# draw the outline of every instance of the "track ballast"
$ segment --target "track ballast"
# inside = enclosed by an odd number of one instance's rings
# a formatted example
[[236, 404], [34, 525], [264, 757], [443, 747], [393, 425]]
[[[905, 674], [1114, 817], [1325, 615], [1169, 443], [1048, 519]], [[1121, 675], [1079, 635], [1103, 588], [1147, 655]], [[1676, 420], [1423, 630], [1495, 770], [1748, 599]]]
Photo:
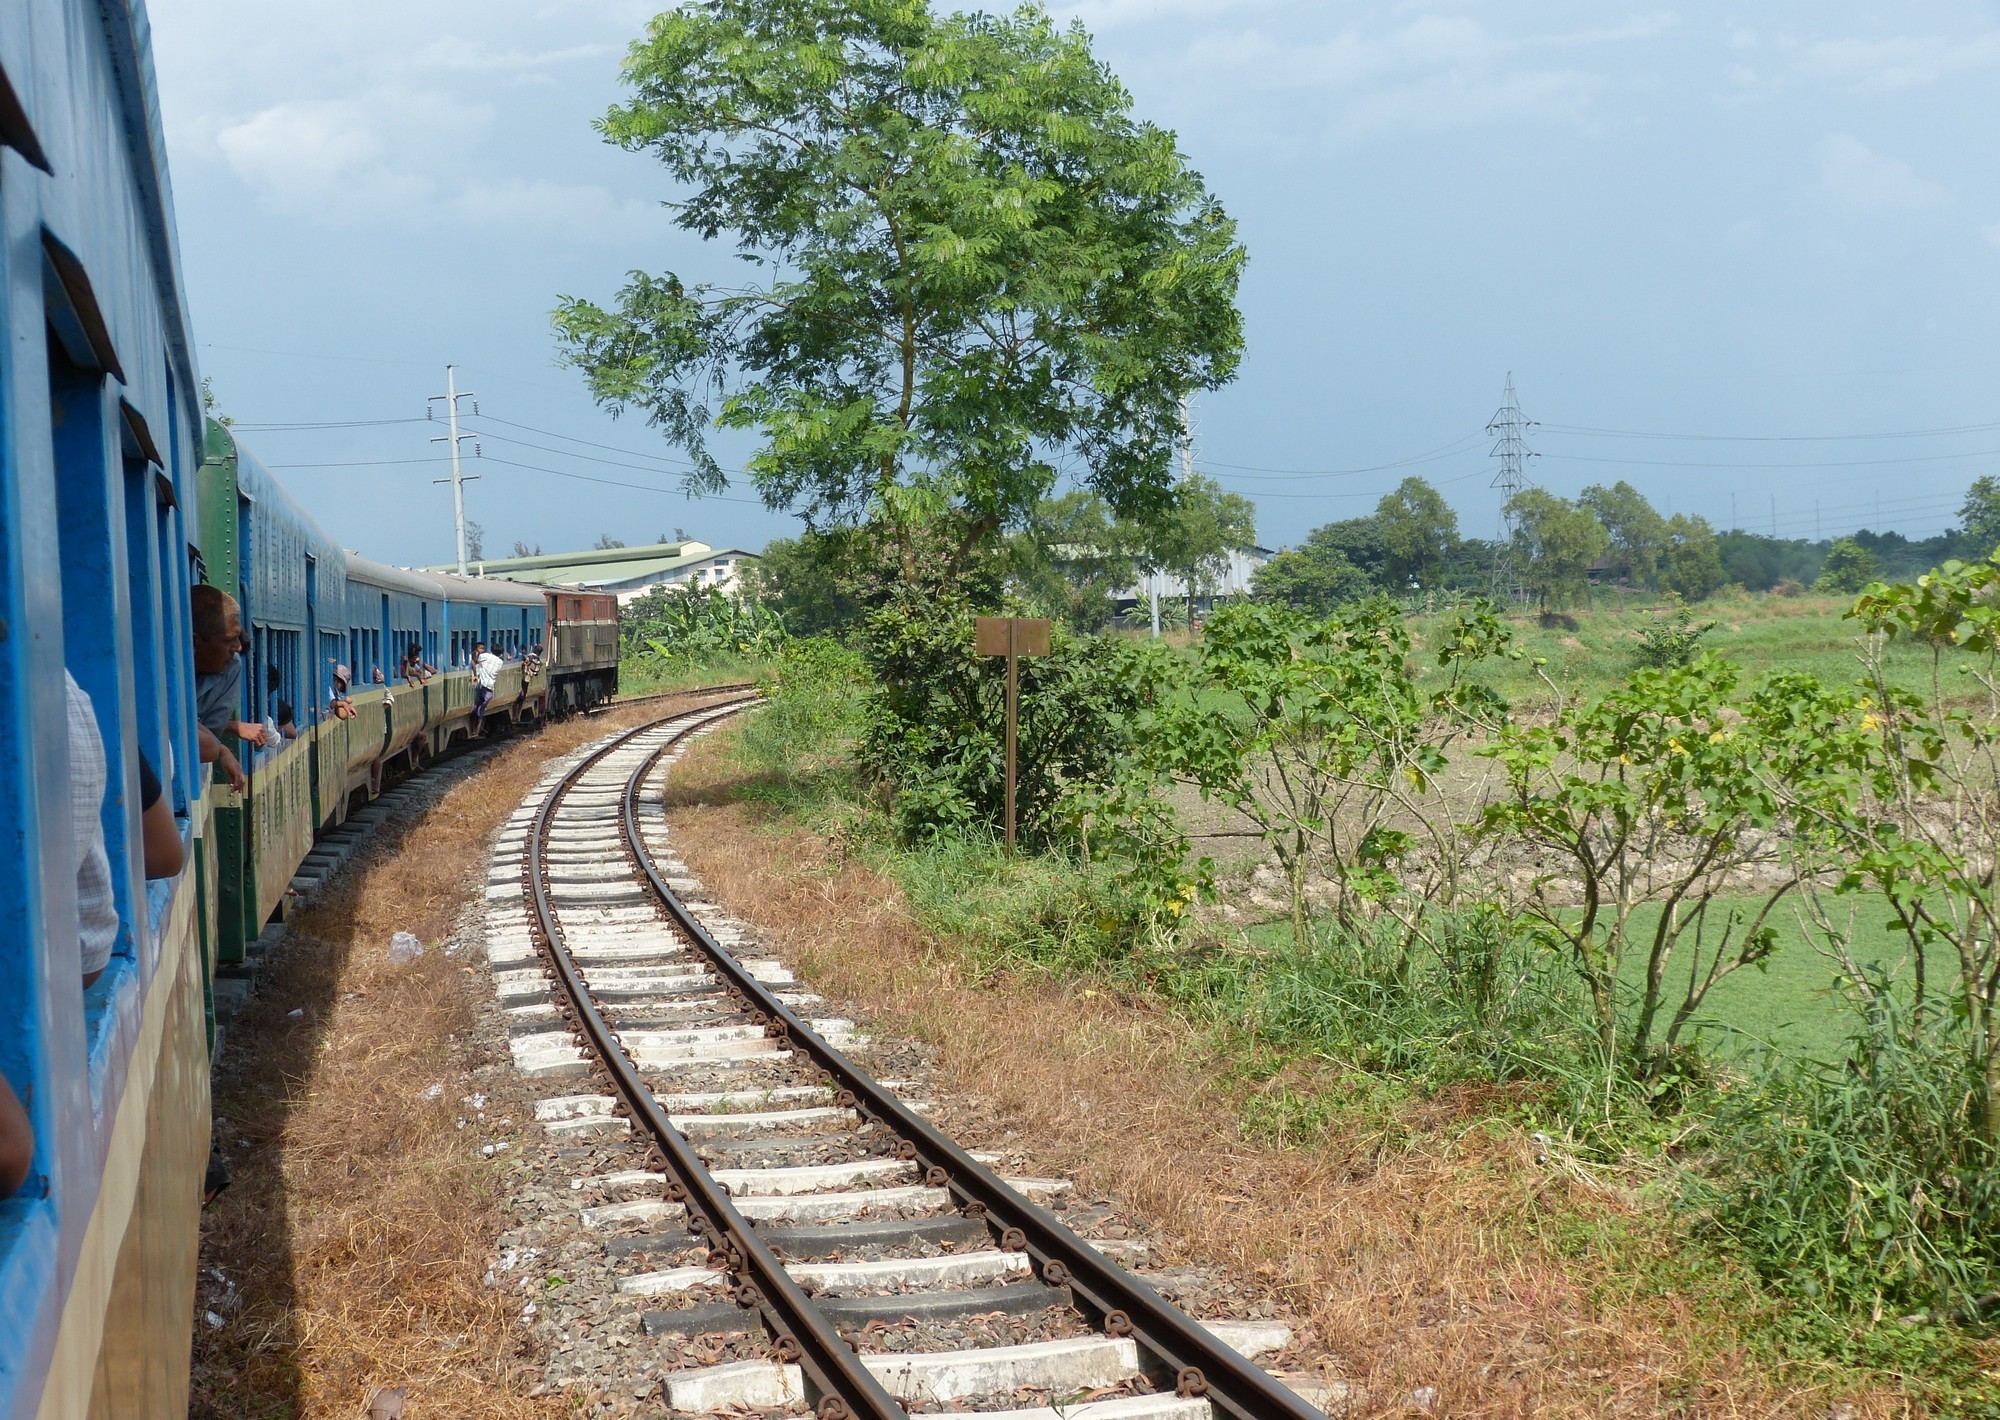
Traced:
[[[628, 1134], [659, 1164], [594, 1181], [638, 1196], [581, 1210], [583, 1224], [607, 1231], [607, 1251], [626, 1261], [617, 1290], [660, 1302], [643, 1313], [648, 1336], [723, 1338], [725, 1362], [668, 1371], [663, 1397], [675, 1412], [811, 1409], [825, 1420], [892, 1420], [914, 1411], [976, 1414], [995, 1420], [1317, 1420], [1321, 1412], [1248, 1358], [1285, 1345], [1281, 1324], [1195, 1322], [1035, 1202], [1068, 1190], [1062, 1180], [1006, 1179], [930, 1125], [923, 1106], [855, 1061], [871, 1043], [771, 959], [742, 952], [739, 936], [681, 898], [693, 885], [665, 845], [664, 812], [647, 782], [689, 740], [752, 703], [746, 696], [682, 712], [614, 737], [550, 778], [501, 834], [488, 896], [497, 909], [487, 944], [516, 1066], [530, 1078], [602, 1080], [610, 1092], [544, 1098], [536, 1114], [552, 1132]], [[886, 1328], [924, 1320], [949, 1326], [1001, 1315], [1048, 1317], [1047, 1339], [937, 1351], [872, 1349]], [[518, 873], [518, 911], [506, 903], [509, 871]], [[1019, 1396], [1048, 1397], [1048, 1405], [1018, 1406]]]

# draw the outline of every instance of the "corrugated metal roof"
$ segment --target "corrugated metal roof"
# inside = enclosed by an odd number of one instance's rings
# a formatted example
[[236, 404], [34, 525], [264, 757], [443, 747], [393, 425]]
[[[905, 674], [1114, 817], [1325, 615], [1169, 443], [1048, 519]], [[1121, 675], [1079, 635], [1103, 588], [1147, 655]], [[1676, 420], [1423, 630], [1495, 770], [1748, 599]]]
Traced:
[[612, 561], [597, 553], [597, 560], [583, 560], [593, 554], [574, 554], [574, 560], [546, 557], [525, 560], [556, 565], [525, 567], [489, 561], [468, 564], [468, 570], [477, 576], [541, 585], [568, 586], [616, 586], [662, 580], [681, 570], [721, 559], [755, 558], [757, 554], [735, 548], [705, 549], [701, 552], [633, 557], [628, 549], [615, 550], [619, 555]]

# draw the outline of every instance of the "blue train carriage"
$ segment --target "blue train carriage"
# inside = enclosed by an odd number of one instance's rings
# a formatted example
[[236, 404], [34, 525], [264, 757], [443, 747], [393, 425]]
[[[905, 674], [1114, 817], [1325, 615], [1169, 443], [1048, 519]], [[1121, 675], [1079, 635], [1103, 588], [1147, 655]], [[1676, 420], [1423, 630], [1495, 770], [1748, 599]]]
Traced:
[[[406, 655], [413, 646], [424, 663], [435, 664], [445, 602], [445, 589], [433, 575], [385, 565], [348, 552], [347, 559], [348, 614], [357, 728], [350, 736], [349, 792], [379, 791], [383, 773], [418, 768], [432, 753], [430, 729], [443, 721], [445, 688], [440, 680], [411, 686], [400, 673]], [[372, 761], [365, 755], [378, 729], [381, 735]]]
[[[174, 243], [172, 211], [143, 11], [124, 0], [17, 0], [0, 7], [0, 669], [0, 1072], [24, 1106], [34, 1139], [25, 1181], [0, 1203], [0, 1416], [166, 1415], [185, 1411], [202, 1178], [209, 1124], [204, 919], [209, 809], [195, 747], [188, 603], [201, 431], [197, 379]], [[81, 893], [71, 792], [95, 756], [72, 752], [65, 670], [90, 697], [79, 746], [101, 742], [105, 780], [101, 801], [75, 805], [101, 831], [108, 875], [90, 862]], [[141, 755], [161, 779], [186, 867], [149, 882], [141, 843]], [[110, 940], [110, 964], [85, 988], [83, 949]], [[85, 917], [107, 876], [116, 934], [102, 908]]]
[[330, 709], [335, 669], [348, 662], [350, 601], [346, 553], [311, 520], [226, 425], [210, 420], [200, 474], [205, 580], [237, 598], [247, 639], [239, 719], [278, 726], [287, 708], [299, 734], [286, 744], [254, 752], [231, 736], [223, 737], [249, 774], [249, 789], [242, 795], [218, 784], [214, 837], [219, 870], [218, 949], [221, 963], [239, 963], [266, 923], [283, 913], [289, 884], [321, 828], [346, 816], [352, 741], [367, 743], [367, 735], [354, 733], [355, 721], [336, 720]]
[[[542, 587], [499, 580], [467, 579], [441, 573], [429, 573], [440, 585], [446, 600], [446, 638], [439, 682], [445, 693], [444, 717], [432, 729], [435, 750], [473, 735], [473, 648], [483, 641], [505, 660], [485, 716], [487, 728], [542, 718], [547, 712], [548, 672], [543, 654], [546, 629], [546, 597]], [[524, 679], [527, 657], [531, 651], [539, 669], [533, 679]]]

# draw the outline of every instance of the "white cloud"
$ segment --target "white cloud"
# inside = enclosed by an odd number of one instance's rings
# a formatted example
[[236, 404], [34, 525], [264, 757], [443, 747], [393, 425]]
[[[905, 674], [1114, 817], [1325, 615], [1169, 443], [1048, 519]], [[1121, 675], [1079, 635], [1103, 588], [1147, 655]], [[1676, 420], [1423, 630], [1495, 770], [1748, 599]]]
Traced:
[[401, 207], [431, 198], [439, 184], [418, 163], [449, 158], [491, 120], [489, 110], [432, 95], [378, 89], [356, 98], [295, 100], [274, 104], [216, 130], [213, 145], [234, 174], [269, 204], [284, 209], [314, 210], [332, 218], [349, 218], [386, 207]]
[[1931, 205], [1942, 199], [1944, 190], [1919, 175], [1903, 161], [1877, 152], [1849, 135], [1831, 135], [1821, 142], [1817, 156], [1820, 181], [1824, 191], [1837, 200], [1853, 206], [1911, 208]]
[[1798, 66], [1809, 75], [1873, 90], [1895, 91], [1927, 85], [1952, 76], [2000, 67], [2000, 30], [1968, 36], [1899, 36], [1868, 40], [1848, 38], [1817, 41], [1803, 46], [1797, 57]]

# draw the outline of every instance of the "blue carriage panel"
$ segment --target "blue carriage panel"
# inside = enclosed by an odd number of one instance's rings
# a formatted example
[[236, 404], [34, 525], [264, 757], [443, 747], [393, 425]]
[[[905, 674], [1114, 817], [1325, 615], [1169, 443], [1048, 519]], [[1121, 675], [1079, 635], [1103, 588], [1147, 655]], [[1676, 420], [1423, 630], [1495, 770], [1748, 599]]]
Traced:
[[[193, 763], [185, 623], [197, 387], [173, 241], [173, 225], [143, 17], [135, 0], [17, 0], [0, 23], [0, 74], [23, 109], [0, 135], [0, 291], [0, 833], [14, 850], [0, 857], [0, 1072], [25, 1100], [37, 1139], [27, 1186], [0, 1204], [0, 1413], [35, 1414], [44, 1394], [88, 1394], [108, 1305], [102, 1288], [136, 1282], [121, 1243], [164, 1205], [134, 1196], [140, 1147], [161, 1134], [206, 1132], [206, 1118], [181, 1099], [148, 1113], [167, 1093], [157, 1069], [123, 1068], [136, 1050], [153, 921], [138, 846], [137, 761], [145, 753], [187, 808], [187, 781], [165, 771]], [[95, 827], [105, 838], [119, 924], [114, 963], [91, 993], [88, 1025], [79, 962], [66, 666], [88, 694], [108, 773]], [[126, 1359], [186, 1357], [182, 1335], [117, 1336]], [[157, 1067], [188, 1035], [172, 1023], [146, 1043]], [[150, 1279], [149, 1299], [192, 1293], [189, 1275]], [[153, 1388], [134, 1402], [152, 1414], [186, 1406]], [[126, 1082], [151, 1080], [155, 1098], [124, 1098]], [[197, 1224], [192, 1183], [180, 1225], [190, 1238]], [[140, 1129], [120, 1128], [121, 1111], [136, 1111]], [[130, 1155], [107, 1172], [108, 1149]]]

